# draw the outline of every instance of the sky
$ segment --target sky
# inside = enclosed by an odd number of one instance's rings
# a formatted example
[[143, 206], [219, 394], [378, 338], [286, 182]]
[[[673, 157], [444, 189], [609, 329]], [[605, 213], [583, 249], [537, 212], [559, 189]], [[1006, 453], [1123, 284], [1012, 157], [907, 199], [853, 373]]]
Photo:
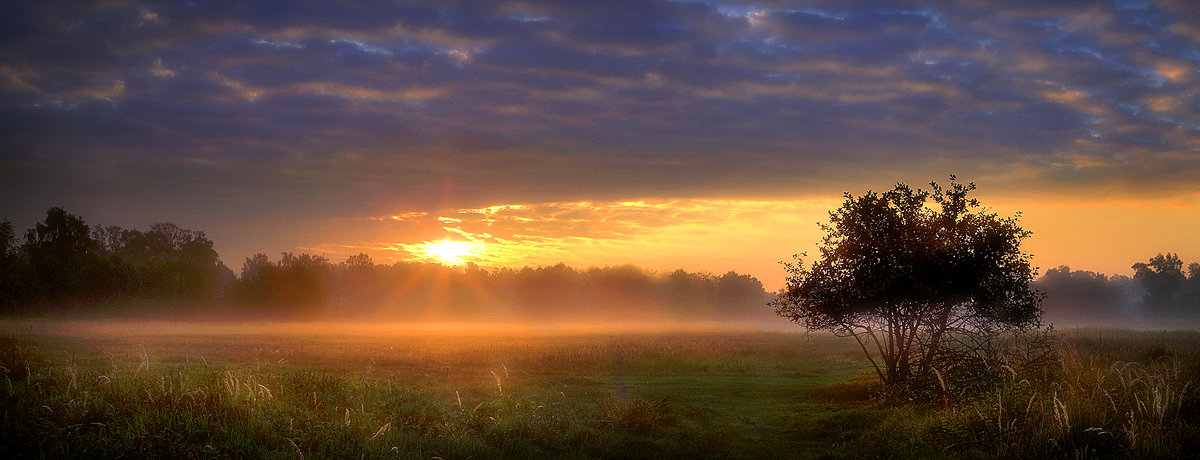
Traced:
[[1005, 215], [1020, 211], [1033, 236], [1024, 246], [1042, 270], [1059, 265], [1120, 275], [1159, 252], [1176, 252], [1188, 263], [1200, 257], [1200, 9], [1187, 1], [809, 2], [747, 1], [384, 2], [274, 1], [93, 2], [9, 0], [0, 5], [0, 213], [21, 229], [31, 226], [58, 205], [94, 224], [141, 228], [164, 221], [207, 232], [226, 263], [237, 272], [251, 253], [314, 252], [338, 261], [364, 251], [378, 263], [406, 260], [472, 261], [486, 266], [565, 263], [582, 267], [632, 263], [649, 268], [751, 273], [773, 289], [783, 284], [782, 260], [817, 247], [818, 225], [844, 194], [947, 181], [950, 174], [975, 183], [984, 205]]

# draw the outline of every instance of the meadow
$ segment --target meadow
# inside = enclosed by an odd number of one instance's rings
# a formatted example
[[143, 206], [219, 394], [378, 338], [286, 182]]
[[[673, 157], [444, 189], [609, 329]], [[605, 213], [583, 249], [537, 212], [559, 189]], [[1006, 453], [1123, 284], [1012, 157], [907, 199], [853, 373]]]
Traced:
[[5, 380], [0, 391], [0, 457], [7, 458], [637, 458], [1123, 457], [1148, 458], [1188, 456], [1200, 451], [1200, 333], [1076, 329], [1061, 334], [1050, 378], [1035, 379], [1016, 368], [985, 392], [936, 401], [899, 401], [881, 392], [854, 342], [824, 334], [701, 327], [574, 327], [546, 328], [373, 325], [367, 327], [307, 325], [220, 326], [129, 323], [122, 325], [32, 323], [5, 325], [0, 341], [0, 364]]

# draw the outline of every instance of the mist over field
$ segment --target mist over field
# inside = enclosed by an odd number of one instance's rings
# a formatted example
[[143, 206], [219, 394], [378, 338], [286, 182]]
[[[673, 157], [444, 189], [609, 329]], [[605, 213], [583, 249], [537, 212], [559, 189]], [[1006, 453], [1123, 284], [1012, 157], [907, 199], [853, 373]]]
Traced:
[[1073, 270], [1066, 266], [1050, 268], [1032, 284], [1046, 294], [1043, 304], [1044, 320], [1067, 326], [1100, 326], [1163, 329], [1190, 329], [1200, 326], [1200, 263], [1191, 262], [1184, 271], [1184, 261], [1174, 254], [1159, 254], [1145, 262], [1133, 263], [1134, 276], [1110, 275], [1082, 270]]
[[0, 459], [514, 459], [1194, 458], [1200, 453], [1200, 36], [1200, 10], [1194, 0], [1032, 1], [779, 0], [457, 1], [3, 0], [0, 4]]
[[5, 288], [0, 296], [3, 313], [31, 316], [127, 316], [277, 320], [312, 319], [371, 319], [393, 321], [616, 321], [765, 321], [775, 316], [764, 306], [771, 297], [757, 278], [732, 271], [719, 275], [681, 270], [652, 271], [629, 265], [577, 269], [563, 264], [533, 267], [484, 267], [460, 261], [456, 245], [446, 243], [429, 250], [442, 261], [377, 264], [363, 252], [336, 263], [318, 254], [286, 252], [274, 260], [262, 253], [246, 258], [237, 275], [226, 266], [205, 233], [163, 222], [144, 231], [113, 226], [89, 228], [82, 218], [53, 207], [43, 222], [25, 232], [24, 243], [19, 242], [11, 222], [0, 222], [0, 280]]
[[[231, 457], [492, 458], [537, 457], [753, 458], [783, 452], [796, 457], [857, 458], [863, 455], [920, 458], [935, 450], [965, 456], [1059, 456], [1102, 450], [1106, 455], [1175, 456], [1200, 447], [1200, 355], [1196, 352], [1200, 266], [1167, 252], [1133, 264], [1133, 278], [1056, 267], [1038, 276], [1018, 243], [1027, 236], [1014, 219], [983, 213], [946, 218], [922, 202], [929, 196], [900, 184], [891, 194], [850, 197], [832, 216], [823, 260], [785, 265], [788, 286], [772, 293], [754, 276], [728, 271], [649, 270], [632, 264], [583, 268], [568, 266], [483, 267], [462, 259], [472, 248], [452, 241], [431, 243], [424, 250], [439, 262], [407, 261], [379, 265], [365, 252], [336, 262], [312, 253], [254, 254], [235, 272], [226, 266], [205, 233], [161, 222], [144, 230], [88, 226], [81, 218], [55, 207], [18, 242], [12, 223], [0, 221], [3, 316], [0, 320], [0, 406], [0, 457]], [[953, 181], [946, 190], [934, 185], [941, 213], [968, 213], [965, 196], [975, 187]], [[894, 352], [913, 342], [928, 347], [908, 354]], [[878, 212], [918, 217], [898, 219], [875, 220]]]

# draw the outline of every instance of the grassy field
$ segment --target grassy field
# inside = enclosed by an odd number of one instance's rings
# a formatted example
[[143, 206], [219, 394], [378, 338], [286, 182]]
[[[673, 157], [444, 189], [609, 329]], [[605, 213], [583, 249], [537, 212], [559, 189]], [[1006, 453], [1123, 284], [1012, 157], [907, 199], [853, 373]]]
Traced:
[[0, 365], [4, 373], [0, 457], [341, 458], [698, 458], [798, 457], [802, 458], [1050, 456], [1147, 457], [1194, 455], [1200, 447], [1198, 384], [1200, 334], [1083, 330], [1066, 332], [1055, 381], [1032, 383], [1013, 369], [1013, 376], [986, 394], [958, 400], [949, 407], [924, 403], [898, 404], [873, 398], [872, 377], [853, 342], [826, 335], [696, 328], [672, 331], [583, 329], [429, 328], [211, 327], [131, 324], [120, 328], [43, 325], [9, 326], [0, 344]]

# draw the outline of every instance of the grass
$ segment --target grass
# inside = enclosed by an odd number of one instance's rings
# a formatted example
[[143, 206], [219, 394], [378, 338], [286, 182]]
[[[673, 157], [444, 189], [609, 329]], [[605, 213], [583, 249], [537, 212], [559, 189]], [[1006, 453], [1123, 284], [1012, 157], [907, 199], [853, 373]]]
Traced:
[[1196, 452], [1200, 409], [1195, 379], [1200, 372], [1199, 335], [1080, 330], [1068, 332], [1053, 381], [1030, 380], [1018, 369], [993, 391], [946, 407], [889, 404], [872, 399], [871, 375], [854, 344], [830, 336], [769, 332], [710, 332], [601, 334], [388, 332], [378, 329], [360, 335], [277, 332], [62, 334], [11, 333], [0, 341], [0, 407], [0, 458], [102, 458], [131, 457], [208, 458], [599, 458], [904, 457], [1170, 457]]
[[1051, 363], [1051, 379], [1027, 378], [1022, 369], [1008, 369], [1008, 375], [998, 387], [968, 404], [941, 412], [932, 417], [937, 430], [955, 442], [967, 444], [961, 451], [979, 456], [987, 455], [1037, 457], [1053, 456], [1099, 458], [1176, 458], [1195, 455], [1200, 449], [1200, 359], [1200, 335], [1194, 332], [1155, 333], [1151, 332], [1074, 330], [1067, 333], [1058, 353], [1058, 362]]

